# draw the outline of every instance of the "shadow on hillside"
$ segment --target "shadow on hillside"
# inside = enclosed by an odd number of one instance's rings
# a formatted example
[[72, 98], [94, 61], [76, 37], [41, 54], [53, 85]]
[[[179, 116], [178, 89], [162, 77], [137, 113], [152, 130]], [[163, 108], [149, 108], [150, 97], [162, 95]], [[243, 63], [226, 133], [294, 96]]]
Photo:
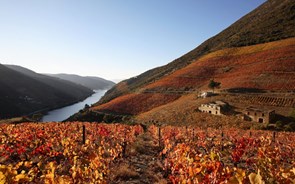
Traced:
[[293, 121], [292, 120], [290, 117], [287, 117], [279, 114], [275, 114], [274, 119], [273, 117], [272, 123], [275, 123], [279, 121], [284, 122], [282, 123], [287, 124]]
[[226, 90], [228, 91], [226, 92], [233, 93], [266, 93], [266, 91], [262, 89], [254, 88], [231, 88]]

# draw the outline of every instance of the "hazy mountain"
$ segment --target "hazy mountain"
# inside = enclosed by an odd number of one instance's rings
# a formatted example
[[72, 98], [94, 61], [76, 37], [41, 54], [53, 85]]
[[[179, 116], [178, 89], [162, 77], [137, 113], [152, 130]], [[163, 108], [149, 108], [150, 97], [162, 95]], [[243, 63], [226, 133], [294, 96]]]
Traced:
[[60, 78], [61, 79], [70, 81], [84, 86], [90, 89], [97, 90], [109, 89], [110, 88], [115, 85], [115, 83], [111, 81], [98, 77], [86, 76], [82, 76], [71, 74], [45, 74], [54, 77]]
[[[295, 87], [295, 20], [295, 0], [269, 0], [215, 36], [209, 39], [193, 50], [181, 57], [164, 66], [152, 69], [140, 75], [121, 82], [116, 85], [106, 93], [104, 97], [92, 108], [95, 116], [110, 120], [116, 120], [120, 117], [131, 116], [142, 122], [149, 122], [153, 121], [174, 123], [187, 122], [195, 123], [198, 122], [204, 122], [209, 117], [198, 114], [196, 110], [200, 104], [206, 102], [206, 100], [199, 100], [195, 97], [197, 92], [203, 90], [208, 90], [208, 84], [211, 78], [221, 82], [221, 90], [226, 91], [260, 91], [281, 93], [285, 92], [284, 98], [265, 96], [253, 100], [252, 96], [246, 97], [226, 96], [225, 98], [235, 104], [237, 108], [243, 108], [247, 105], [260, 105], [264, 103], [274, 109], [274, 105], [282, 104], [277, 110], [287, 114], [291, 108], [295, 107], [295, 101], [293, 96], [287, 96], [287, 92], [294, 91]], [[270, 99], [276, 102], [267, 104]], [[224, 121], [229, 124], [236, 121]], [[265, 103], [262, 99], [268, 99]], [[214, 122], [220, 121], [216, 118]], [[89, 114], [87, 118], [91, 120]]]
[[1, 88], [0, 93], [0, 118], [5, 118], [24, 115], [37, 111], [42, 110], [51, 109], [67, 105], [84, 99], [92, 94], [92, 90], [80, 85], [64, 80], [59, 79], [52, 77], [47, 76], [36, 73], [28, 69], [18, 66], [13, 65], [9, 65], [5, 66], [0, 64], [0, 84]]

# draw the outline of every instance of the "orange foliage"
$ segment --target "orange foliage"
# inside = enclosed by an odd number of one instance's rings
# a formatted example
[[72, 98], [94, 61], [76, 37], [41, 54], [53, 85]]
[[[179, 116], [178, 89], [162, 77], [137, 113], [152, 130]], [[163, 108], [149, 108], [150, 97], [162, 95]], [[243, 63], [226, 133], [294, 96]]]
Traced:
[[[160, 130], [161, 138], [159, 141], [164, 147], [161, 153], [164, 163], [164, 168], [171, 183], [209, 183], [213, 184], [236, 183], [285, 183], [294, 183], [295, 179], [294, 155], [295, 157], [294, 144], [295, 133], [276, 133], [267, 131], [243, 130], [231, 128], [223, 129], [203, 129], [188, 127], [162, 126]], [[159, 138], [159, 129], [152, 125], [149, 129], [155, 139]]]
[[116, 98], [109, 102], [96, 107], [92, 108], [92, 110], [104, 111], [108, 112], [109, 111], [118, 113], [129, 114], [137, 114], [148, 111], [149, 110], [154, 108], [171, 102], [179, 98], [180, 97], [179, 95], [171, 94], [149, 93], [143, 93], [139, 94], [129, 94]]
[[277, 41], [261, 44], [260, 44], [249, 46], [242, 47], [230, 48], [225, 49], [216, 51], [206, 55], [199, 59], [200, 60], [206, 60], [211, 58], [229, 56], [236, 56], [240, 55], [251, 54], [263, 51], [265, 51], [273, 49], [277, 49], [283, 47], [290, 46], [295, 44], [295, 38], [290, 38], [288, 39]]
[[186, 67], [175, 72], [145, 87], [145, 89], [152, 90], [177, 90], [186, 88], [195, 89], [206, 88], [210, 79], [214, 78], [221, 83], [221, 87], [225, 89], [242, 87], [247, 88], [255, 88], [273, 90], [293, 90], [295, 87], [295, 64], [294, 60], [295, 54], [295, 39], [286, 39], [288, 40], [272, 43], [262, 44], [255, 46], [236, 48], [228, 49], [212, 53], [194, 62]]
[[[75, 122], [59, 123], [50, 122], [46, 123], [23, 123], [18, 125], [8, 124], [0, 124], [0, 183], [106, 183], [107, 176], [111, 172], [109, 169], [111, 164], [116, 160], [123, 157], [125, 153], [124, 149], [124, 144], [129, 144], [135, 141], [137, 135], [141, 134], [143, 131], [140, 126], [130, 126], [119, 124], [111, 124], [111, 125], [95, 123], [82, 122]], [[83, 143], [82, 131], [85, 127], [85, 142]]]

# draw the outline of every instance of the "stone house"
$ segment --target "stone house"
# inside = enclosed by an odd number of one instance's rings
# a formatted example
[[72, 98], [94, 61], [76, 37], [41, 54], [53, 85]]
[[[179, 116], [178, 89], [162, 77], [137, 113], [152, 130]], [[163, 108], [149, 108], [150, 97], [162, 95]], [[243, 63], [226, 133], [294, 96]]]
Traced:
[[244, 120], [253, 121], [260, 123], [271, 123], [274, 118], [275, 114], [275, 110], [267, 110], [251, 107], [247, 107], [244, 112], [244, 116], [243, 118]]
[[225, 102], [219, 101], [215, 101], [217, 102], [213, 102], [205, 104], [201, 104], [201, 105], [198, 109], [202, 112], [203, 112], [216, 115], [222, 115], [223, 110], [224, 108], [227, 104]]

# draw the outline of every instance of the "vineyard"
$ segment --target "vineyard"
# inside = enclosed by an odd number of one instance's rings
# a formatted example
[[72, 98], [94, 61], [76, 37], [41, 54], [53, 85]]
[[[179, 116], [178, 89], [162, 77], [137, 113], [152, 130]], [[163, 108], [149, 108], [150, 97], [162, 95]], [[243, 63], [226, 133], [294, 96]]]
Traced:
[[287, 107], [295, 107], [295, 99], [293, 98], [274, 97], [259, 95], [240, 95], [240, 96], [233, 98], [232, 101], [236, 101], [240, 103], [247, 104], [254, 104], [268, 106]]
[[[172, 73], [144, 87], [146, 89], [151, 91], [178, 90], [187, 88], [207, 90], [207, 85], [210, 79], [215, 78], [221, 83], [223, 89], [228, 89], [244, 87], [247, 88], [254, 88], [268, 90], [273, 90], [292, 91], [294, 88], [294, 53], [294, 44], [291, 44], [290, 40], [284, 40], [281, 47], [270, 48], [266, 43], [258, 46], [254, 46], [237, 48], [232, 48], [224, 50], [216, 51], [216, 54], [212, 53], [207, 56], [209, 57], [204, 56], [204, 58], [197, 60], [187, 66]], [[283, 44], [284, 41], [287, 41], [286, 44]], [[264, 47], [269, 49], [261, 49]]]
[[95, 111], [110, 112], [112, 112], [122, 114], [131, 114], [133, 115], [148, 111], [149, 110], [167, 103], [173, 102], [174, 101], [180, 97], [179, 95], [171, 94], [164, 94], [160, 93], [148, 94], [141, 93], [139, 94], [129, 94], [122, 96], [119, 97], [109, 102], [96, 107], [92, 107], [91, 109]]
[[214, 183], [218, 184], [223, 183], [249, 183], [253, 184], [272, 183], [295, 183], [295, 145], [294, 141], [295, 137], [295, 133], [279, 133], [264, 131], [251, 131], [232, 129], [223, 130], [209, 129], [205, 130], [183, 127], [185, 128], [168, 126], [160, 129], [152, 126], [153, 137], [160, 137], [159, 144], [163, 144], [163, 150], [161, 153], [165, 165], [164, 169], [172, 183]]
[[[158, 127], [153, 125], [147, 128], [137, 125], [132, 126], [117, 124], [83, 123], [79, 122], [57, 123], [25, 123], [16, 125], [10, 124], [0, 124], [0, 183], [204, 183], [218, 184], [225, 183], [252, 183], [280, 183], [287, 184], [295, 182], [295, 133], [252, 130], [225, 129], [220, 130], [212, 129], [201, 129], [194, 127], [186, 127], [166, 126]], [[154, 176], [162, 174], [161, 182]], [[132, 177], [122, 175], [122, 173], [132, 173]], [[132, 170], [122, 172], [116, 175], [123, 168]], [[152, 169], [156, 166], [160, 168]]]
[[[25, 182], [42, 183], [104, 183], [106, 177], [109, 173], [109, 164], [115, 160], [124, 156], [125, 145], [131, 143], [142, 131], [141, 127], [137, 126], [127, 126], [118, 124], [108, 125], [104, 124], [76, 123], [48, 123], [44, 124], [28, 123], [17, 125], [0, 125], [0, 154], [1, 158], [0, 163], [0, 183], [21, 183]], [[83, 140], [83, 126], [87, 138]]]

